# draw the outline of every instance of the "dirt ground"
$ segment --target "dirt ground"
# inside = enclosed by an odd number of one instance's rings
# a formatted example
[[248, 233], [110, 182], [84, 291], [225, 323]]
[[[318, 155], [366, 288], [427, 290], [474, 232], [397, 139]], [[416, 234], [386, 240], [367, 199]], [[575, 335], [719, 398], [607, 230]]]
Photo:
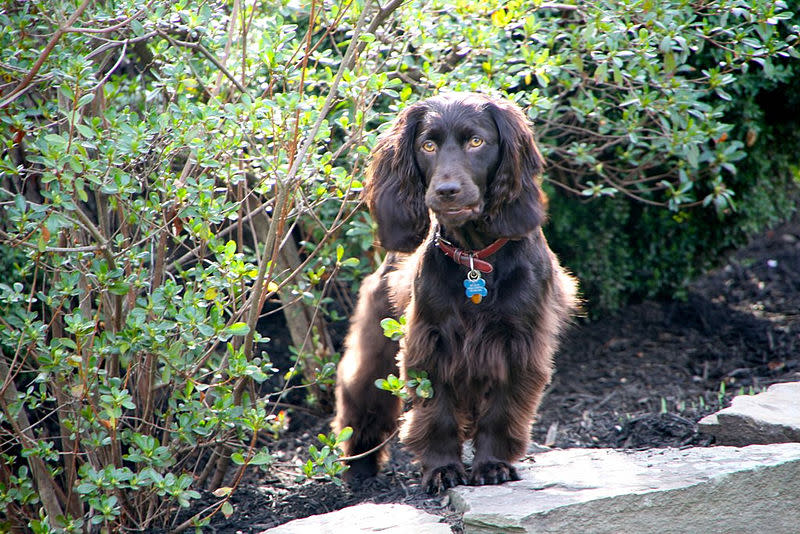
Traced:
[[[557, 372], [543, 402], [532, 435], [535, 442], [552, 447], [608, 447], [637, 449], [712, 445], [712, 437], [697, 432], [696, 422], [703, 416], [728, 405], [733, 395], [759, 392], [773, 383], [800, 379], [800, 221], [794, 221], [763, 234], [729, 258], [726, 265], [692, 284], [686, 302], [644, 302], [631, 306], [614, 315], [595, 322], [579, 321], [570, 331], [556, 359]], [[226, 519], [219, 513], [206, 531], [222, 533], [255, 533], [294, 519], [326, 512], [362, 502], [405, 503], [445, 517], [457, 533], [461, 531], [457, 517], [451, 512], [445, 498], [428, 497], [419, 487], [419, 473], [399, 444], [393, 444], [393, 462], [379, 478], [358, 489], [299, 478], [297, 465], [305, 461], [308, 447], [320, 432], [327, 432], [329, 419], [295, 411], [289, 431], [271, 446], [279, 462], [267, 474], [248, 478], [233, 497], [235, 514]], [[205, 504], [217, 501], [209, 495]]]

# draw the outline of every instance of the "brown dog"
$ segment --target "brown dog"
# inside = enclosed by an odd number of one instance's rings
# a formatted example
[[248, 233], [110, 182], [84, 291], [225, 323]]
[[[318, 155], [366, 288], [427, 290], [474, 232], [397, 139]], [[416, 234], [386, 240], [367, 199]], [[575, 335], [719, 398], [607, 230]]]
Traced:
[[[338, 372], [336, 432], [349, 425], [355, 431], [345, 446], [345, 454], [354, 455], [376, 447], [395, 430], [402, 410], [401, 400], [375, 387], [375, 380], [399, 371], [403, 378], [410, 369], [426, 372], [433, 385], [433, 398], [415, 397], [402, 425], [401, 439], [421, 463], [425, 490], [434, 493], [459, 484], [496, 484], [519, 478], [512, 464], [525, 453], [533, 420], [544, 389], [550, 379], [557, 338], [575, 303], [575, 284], [549, 249], [541, 230], [547, 207], [536, 181], [544, 165], [525, 115], [515, 104], [477, 94], [455, 93], [434, 97], [406, 108], [376, 146], [368, 173], [364, 197], [378, 226], [380, 242], [389, 251], [379, 270], [364, 281]], [[389, 455], [386, 447], [350, 464], [350, 477], [372, 477]], [[384, 317], [407, 317], [406, 335], [400, 343], [384, 337], [379, 323]], [[471, 437], [475, 452], [469, 479], [462, 461], [462, 443]]]

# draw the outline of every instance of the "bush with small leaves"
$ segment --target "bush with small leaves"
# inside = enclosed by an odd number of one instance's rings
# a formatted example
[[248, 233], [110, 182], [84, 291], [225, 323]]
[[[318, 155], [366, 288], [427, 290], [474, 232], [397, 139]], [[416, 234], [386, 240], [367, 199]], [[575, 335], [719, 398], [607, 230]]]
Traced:
[[309, 458], [303, 466], [303, 473], [308, 478], [327, 480], [331, 481], [338, 485], [342, 483], [341, 475], [347, 468], [342, 459], [342, 452], [341, 444], [351, 438], [353, 431], [351, 427], [346, 427], [340, 431], [338, 435], [331, 433], [329, 435], [319, 434], [318, 437], [319, 442], [323, 445], [321, 449], [312, 444], [309, 448]]
[[[0, 237], [3, 247], [0, 288], [0, 444], [0, 499], [5, 513], [0, 529], [111, 531], [161, 528], [199, 497], [201, 488], [214, 491], [220, 501], [181, 524], [179, 530], [207, 523], [215, 512], [231, 513], [230, 497], [236, 488], [221, 485], [233, 468], [237, 485], [246, 470], [271, 468], [270, 442], [287, 424], [277, 403], [291, 387], [270, 359], [268, 332], [258, 332], [264, 310], [284, 309], [298, 362], [288, 375], [301, 374], [316, 398], [330, 396], [336, 355], [324, 322], [336, 314], [331, 295], [376, 262], [363, 252], [371, 243], [371, 221], [356, 212], [364, 160], [375, 137], [374, 125], [385, 120], [375, 102], [396, 99], [401, 82], [382, 73], [380, 51], [369, 45], [399, 6], [360, 2], [310, 4], [125, 0], [111, 3], [57, 1], [48, 3], [15, 3], [0, 10], [0, 136]], [[337, 447], [328, 445], [319, 467], [335, 478]]]
[[390, 374], [385, 378], [375, 380], [375, 386], [379, 389], [387, 391], [404, 400], [408, 400], [412, 394], [425, 399], [433, 397], [434, 391], [430, 380], [426, 372], [412, 369], [407, 370], [408, 376], [406, 380], [399, 378], [393, 374]]

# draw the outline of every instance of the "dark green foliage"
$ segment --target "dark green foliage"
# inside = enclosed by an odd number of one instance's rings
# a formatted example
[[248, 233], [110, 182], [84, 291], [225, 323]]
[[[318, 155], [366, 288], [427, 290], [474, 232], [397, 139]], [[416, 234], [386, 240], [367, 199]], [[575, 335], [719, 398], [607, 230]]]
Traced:
[[647, 205], [625, 197], [599, 198], [588, 202], [559, 188], [549, 187], [551, 220], [546, 230], [552, 246], [581, 279], [583, 293], [589, 310], [594, 313], [618, 308], [632, 298], [657, 297], [684, 297], [687, 283], [710, 268], [720, 264], [729, 250], [743, 244], [750, 236], [791, 216], [800, 204], [800, 169], [795, 147], [800, 146], [800, 66], [786, 61], [785, 73], [789, 78], [780, 83], [752, 74], [742, 77], [732, 91], [743, 96], [723, 119], [735, 125], [730, 137], [719, 144], [737, 140], [747, 147], [747, 156], [737, 163], [737, 172], [727, 180], [735, 193], [735, 209], [726, 210], [721, 217], [713, 210], [695, 208], [677, 211]]

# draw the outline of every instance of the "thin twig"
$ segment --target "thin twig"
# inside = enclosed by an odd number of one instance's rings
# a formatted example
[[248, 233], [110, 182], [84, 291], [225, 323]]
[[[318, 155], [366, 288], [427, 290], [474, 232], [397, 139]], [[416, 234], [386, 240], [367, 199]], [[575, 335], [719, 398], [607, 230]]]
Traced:
[[363, 458], [379, 450], [399, 434], [399, 429], [395, 429], [395, 431], [382, 442], [378, 445], [367, 451], [354, 455], [345, 457], [341, 457], [337, 460], [340, 462], [346, 462], [355, 460]]

